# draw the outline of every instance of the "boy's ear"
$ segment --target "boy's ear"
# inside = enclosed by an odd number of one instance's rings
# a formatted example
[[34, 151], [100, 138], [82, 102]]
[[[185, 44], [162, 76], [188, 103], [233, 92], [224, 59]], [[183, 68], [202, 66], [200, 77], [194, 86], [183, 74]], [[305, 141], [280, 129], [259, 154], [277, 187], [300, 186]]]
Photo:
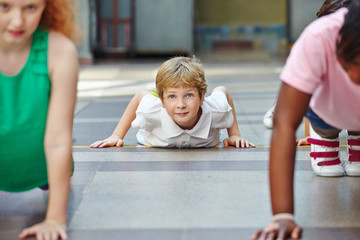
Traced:
[[200, 106], [204, 105], [203, 104], [204, 99], [205, 95], [205, 91], [204, 93], [203, 91], [200, 103]]

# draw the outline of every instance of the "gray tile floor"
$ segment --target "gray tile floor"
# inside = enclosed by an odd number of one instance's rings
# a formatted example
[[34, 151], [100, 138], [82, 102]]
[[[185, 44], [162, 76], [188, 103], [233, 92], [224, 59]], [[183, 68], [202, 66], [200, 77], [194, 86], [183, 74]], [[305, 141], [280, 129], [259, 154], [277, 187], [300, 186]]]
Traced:
[[[69, 205], [69, 240], [126, 239], [138, 240], [143, 239], [185, 240], [200, 239], [213, 240], [248, 239], [255, 230], [264, 226], [271, 218], [267, 171], [269, 144], [271, 132], [262, 125], [262, 118], [266, 111], [274, 103], [280, 82], [278, 78], [283, 62], [279, 61], [269, 61], [246, 63], [239, 61], [203, 61], [210, 90], [216, 86], [221, 85], [228, 87], [234, 99], [241, 134], [258, 146], [254, 149], [240, 149], [219, 147], [208, 149], [190, 149], [186, 150], [149, 148], [138, 146], [135, 137], [136, 131], [131, 129], [125, 139], [125, 146], [121, 148], [91, 149], [87, 146], [94, 141], [107, 137], [113, 130], [132, 95], [140, 89], [152, 89], [156, 70], [163, 60], [133, 60], [82, 67], [80, 73], [79, 91], [74, 126], [74, 143], [73, 154], [75, 162], [75, 168]], [[346, 177], [338, 178], [323, 178], [315, 176], [310, 167], [308, 147], [298, 148], [295, 181], [296, 217], [299, 224], [305, 228], [303, 239], [360, 239], [360, 197], [359, 178]], [[21, 229], [42, 220], [45, 214], [48, 193], [38, 189], [17, 194], [0, 192], [0, 240], [14, 240]], [[304, 136], [304, 127], [302, 123], [298, 131], [299, 138]], [[341, 147], [341, 157], [345, 157], [346, 147]]]

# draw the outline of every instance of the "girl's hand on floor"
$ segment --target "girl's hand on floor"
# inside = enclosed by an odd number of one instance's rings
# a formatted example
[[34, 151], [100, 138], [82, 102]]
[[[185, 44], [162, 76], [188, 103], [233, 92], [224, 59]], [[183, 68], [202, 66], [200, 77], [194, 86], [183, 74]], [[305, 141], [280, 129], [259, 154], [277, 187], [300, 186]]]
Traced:
[[297, 146], [308, 145], [310, 144], [307, 142], [307, 138], [303, 138], [301, 139], [296, 141]]
[[18, 235], [19, 239], [24, 239], [29, 236], [35, 236], [37, 240], [58, 240], [59, 238], [62, 240], [67, 240], [66, 225], [65, 223], [60, 223], [56, 221], [52, 220], [46, 220], [42, 222], [31, 227], [25, 229]]
[[261, 230], [258, 230], [251, 238], [251, 240], [285, 240], [289, 237], [294, 240], [298, 240], [301, 236], [302, 230], [294, 221], [288, 220], [276, 220], [278, 221], [273, 221], [268, 224], [265, 229]]

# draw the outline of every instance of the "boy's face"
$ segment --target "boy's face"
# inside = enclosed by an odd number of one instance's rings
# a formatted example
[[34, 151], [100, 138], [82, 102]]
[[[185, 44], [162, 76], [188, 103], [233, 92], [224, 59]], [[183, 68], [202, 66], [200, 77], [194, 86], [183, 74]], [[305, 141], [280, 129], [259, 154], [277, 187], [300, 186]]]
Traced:
[[201, 100], [198, 91], [195, 87], [190, 87], [182, 86], [180, 87], [172, 87], [164, 89], [162, 104], [171, 118], [173, 119], [175, 123], [183, 129], [191, 129], [195, 126], [199, 119], [201, 115], [200, 107], [203, 103], [203, 97]]

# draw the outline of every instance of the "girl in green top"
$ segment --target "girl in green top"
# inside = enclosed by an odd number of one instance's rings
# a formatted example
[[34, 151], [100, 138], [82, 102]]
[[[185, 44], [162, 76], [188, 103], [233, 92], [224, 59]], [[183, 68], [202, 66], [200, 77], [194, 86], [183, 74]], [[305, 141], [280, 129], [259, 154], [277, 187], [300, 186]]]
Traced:
[[70, 188], [70, 180], [72, 164], [72, 129], [78, 73], [78, 61], [76, 48], [72, 41], [75, 31], [74, 16], [70, 6], [68, 0], [0, 0], [0, 190], [14, 192], [24, 191], [49, 184], [49, 198], [46, 219], [42, 222], [24, 230], [18, 237], [22, 239], [30, 235], [35, 235], [37, 239], [67, 239], [66, 228], [68, 199]]

